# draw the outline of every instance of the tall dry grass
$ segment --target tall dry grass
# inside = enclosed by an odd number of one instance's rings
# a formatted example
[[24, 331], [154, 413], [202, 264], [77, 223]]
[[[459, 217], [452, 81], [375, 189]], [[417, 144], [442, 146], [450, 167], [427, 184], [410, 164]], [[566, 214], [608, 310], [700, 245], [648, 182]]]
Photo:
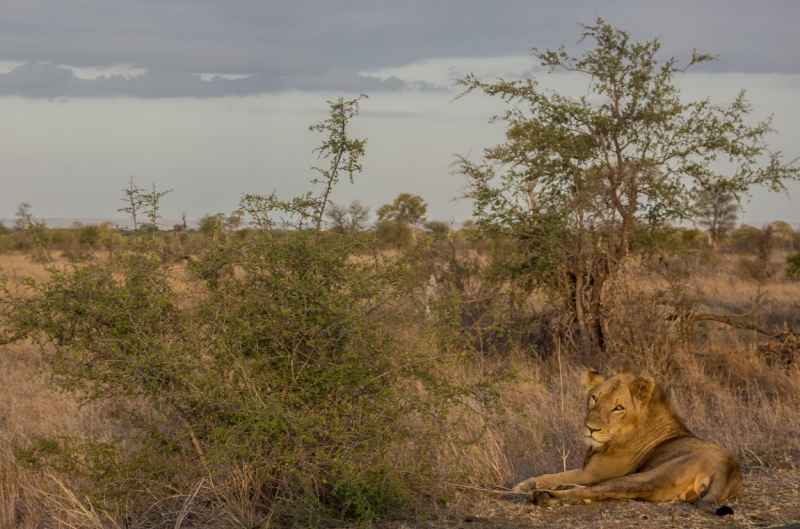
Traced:
[[0, 350], [0, 453], [0, 526], [5, 527], [34, 527], [57, 521], [57, 514], [46, 507], [53, 500], [49, 492], [54, 489], [59, 496], [57, 484], [47, 472], [31, 473], [22, 470], [15, 457], [15, 448], [25, 446], [37, 438], [78, 433], [98, 439], [107, 437], [109, 425], [103, 418], [103, 410], [98, 406], [80, 406], [76, 398], [50, 390], [47, 375], [41, 371], [42, 366], [38, 349], [31, 344], [4, 345]]
[[[800, 348], [797, 341], [782, 342], [749, 329], [740, 329], [714, 322], [698, 322], [689, 330], [674, 315], [675, 305], [662, 302], [666, 298], [693, 302], [694, 311], [722, 314], [750, 314], [738, 320], [777, 333], [787, 328], [800, 332], [800, 283], [792, 283], [781, 274], [786, 256], [776, 254], [770, 264], [776, 272], [766, 281], [748, 277], [738, 257], [721, 253], [710, 257], [688, 257], [683, 263], [672, 263], [671, 276], [654, 269], [654, 263], [641, 263], [630, 267], [608, 285], [605, 312], [609, 320], [606, 330], [607, 354], [588, 358], [571, 353], [532, 356], [521, 350], [481, 359], [481, 370], [515, 370], [519, 378], [501, 385], [502, 400], [513, 412], [500, 415], [487, 410], [465, 411], [455, 436], [474, 441], [444, 464], [464, 465], [463, 475], [472, 478], [463, 485], [478, 488], [505, 488], [529, 477], [580, 466], [585, 452], [579, 433], [584, 414], [584, 395], [579, 380], [588, 367], [615, 374], [627, 363], [651, 375], [667, 389], [674, 409], [696, 435], [720, 443], [748, 466], [794, 465], [800, 454]], [[460, 381], [468, 382], [479, 376], [478, 361], [453, 366], [451, 376]]]
[[[584, 411], [580, 374], [589, 366], [613, 374], [627, 361], [652, 374], [668, 391], [674, 408], [695, 434], [722, 444], [747, 465], [764, 466], [784, 463], [800, 457], [800, 350], [777, 357], [770, 352], [768, 336], [711, 322], [698, 322], [691, 333], [670, 317], [669, 306], [658, 301], [657, 292], [694, 299], [698, 310], [735, 314], [753, 313], [746, 320], [764, 328], [779, 329], [785, 324], [800, 330], [800, 284], [787, 282], [779, 273], [766, 280], [749, 277], [736, 256], [722, 255], [673, 263], [667, 273], [655, 264], [633, 266], [609, 285], [606, 307], [608, 354], [586, 358], [559, 348], [553, 355], [534, 355], [522, 347], [496, 354], [471, 353], [448, 366], [447, 376], [457, 382], [470, 383], [494, 373], [515, 373], [497, 386], [503, 408], [489, 409], [466, 399], [448, 426], [450, 443], [431, 452], [431, 463], [443, 479], [457, 482], [437, 484], [452, 491], [451, 502], [467, 501], [474, 490], [506, 488], [523, 479], [580, 465], [584, 451], [579, 432]], [[233, 468], [226, 482], [195, 481], [168, 497], [155, 497], [147, 510], [100, 511], [78, 492], [79, 486], [45, 469], [31, 472], [15, 459], [15, 450], [40, 436], [76, 434], [103, 440], [114, 427], [101, 405], [81, 407], [74, 396], [51, 391], [36, 348], [27, 343], [0, 347], [0, 526], [7, 528], [60, 527], [114, 528], [121, 527], [268, 527], [272, 522], [268, 493], [260, 488], [259, 468]], [[3, 255], [0, 264], [12, 278], [45, 276], [42, 266], [15, 255]], [[781, 256], [776, 256], [773, 265], [778, 268]]]

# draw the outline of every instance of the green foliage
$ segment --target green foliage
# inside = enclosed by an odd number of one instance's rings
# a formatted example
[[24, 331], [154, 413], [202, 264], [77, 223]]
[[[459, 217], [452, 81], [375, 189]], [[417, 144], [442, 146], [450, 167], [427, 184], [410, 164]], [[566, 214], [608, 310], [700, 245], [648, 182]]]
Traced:
[[20, 231], [26, 230], [36, 222], [31, 212], [31, 205], [28, 203], [19, 203], [16, 215], [17, 219], [15, 220], [14, 225], [15, 230]]
[[122, 190], [125, 196], [122, 200], [125, 205], [117, 211], [125, 213], [132, 219], [134, 226], [134, 232], [138, 232], [139, 226], [139, 218], [143, 205], [144, 198], [140, 190], [135, 186], [132, 175], [130, 178], [128, 187]]
[[440, 238], [448, 236], [452, 230], [449, 223], [442, 221], [433, 221], [429, 221], [425, 223], [425, 228], [432, 233], [435, 237]]
[[42, 220], [35, 219], [31, 211], [31, 205], [27, 203], [20, 203], [16, 214], [17, 218], [14, 224], [16, 239], [12, 249], [33, 252], [31, 257], [42, 262], [50, 262], [50, 257], [45, 246], [46, 240], [47, 224]]
[[696, 192], [695, 207], [700, 219], [700, 224], [706, 228], [713, 242], [717, 244], [725, 235], [733, 230], [738, 216], [739, 204], [734, 194], [724, 186], [713, 183], [705, 187], [699, 187]]
[[[505, 270], [514, 283], [559, 294], [571, 316], [572, 327], [586, 351], [603, 349], [602, 310], [603, 286], [636, 249], [635, 240], [672, 220], [687, 220], [694, 215], [693, 199], [702, 190], [715, 186], [737, 198], [757, 184], [774, 191], [785, 190], [785, 181], [799, 178], [800, 169], [781, 162], [781, 154], [770, 152], [763, 138], [772, 131], [770, 119], [752, 126], [745, 122], [751, 108], [742, 91], [729, 107], [714, 105], [708, 99], [684, 103], [674, 83], [675, 76], [694, 65], [714, 59], [694, 52], [687, 66], [680, 67], [675, 59], [660, 60], [655, 57], [660, 47], [658, 39], [642, 43], [599, 19], [595, 25], [584, 26], [583, 39], [595, 42], [581, 57], [571, 57], [563, 48], [533, 53], [549, 71], [564, 70], [588, 77], [589, 92], [578, 97], [540, 89], [535, 80], [482, 82], [473, 73], [458, 81], [468, 92], [481, 91], [509, 102], [510, 109], [492, 119], [506, 123], [506, 142], [486, 150], [479, 164], [459, 156], [456, 171], [468, 179], [464, 197], [473, 201], [475, 226], [489, 236], [502, 233], [519, 242], [519, 257], [513, 255]], [[738, 166], [734, 176], [717, 173], [717, 159], [733, 161]]]
[[775, 241], [776, 248], [779, 248], [784, 250], [792, 248], [795, 235], [794, 231], [789, 223], [779, 220], [771, 223], [774, 231], [773, 234]]
[[401, 193], [392, 203], [381, 206], [376, 212], [378, 222], [376, 228], [376, 232], [378, 239], [387, 245], [402, 247], [416, 240], [416, 236], [420, 226], [425, 220], [425, 215], [427, 211], [427, 205], [421, 196], [405, 193]]
[[406, 193], [401, 193], [392, 204], [386, 204], [380, 207], [376, 213], [379, 221], [389, 221], [405, 223], [417, 227], [425, 220], [425, 216], [427, 212], [427, 205], [422, 197]]
[[14, 231], [7, 234], [0, 234], [0, 252], [22, 252], [29, 253], [31, 258], [43, 262], [48, 262], [52, 255], [63, 257], [72, 260], [78, 260], [90, 258], [106, 251], [112, 252], [125, 245], [119, 230], [109, 222], [104, 222], [98, 225], [83, 225], [77, 221], [69, 228], [48, 228], [41, 222], [34, 222], [31, 227], [18, 231]]
[[756, 254], [759, 248], [760, 242], [763, 236], [762, 230], [746, 224], [743, 224], [731, 233], [731, 245], [736, 251]]
[[703, 245], [707, 243], [707, 237], [698, 229], [692, 228], [690, 229], [681, 229], [675, 230], [680, 239], [680, 243], [683, 247], [690, 248], [695, 248], [700, 245]]
[[755, 255], [755, 260], [742, 257], [740, 261], [740, 268], [746, 277], [763, 280], [773, 275], [775, 271], [770, 269], [770, 259], [777, 242], [776, 231], [773, 225], [769, 224], [760, 229], [747, 225], [743, 225], [731, 234], [731, 245], [733, 249], [741, 253]]
[[199, 221], [198, 231], [207, 236], [213, 236], [216, 232], [220, 230], [224, 222], [225, 217], [224, 213], [220, 213], [213, 215], [207, 214], [200, 218]]
[[324, 188], [316, 212], [316, 230], [320, 231], [323, 217], [332, 187], [338, 183], [340, 170], [346, 172], [352, 184], [354, 173], [362, 171], [359, 161], [363, 155], [366, 140], [352, 139], [347, 135], [347, 126], [350, 119], [358, 113], [360, 101], [369, 98], [362, 93], [358, 98], [345, 102], [341, 97], [335, 102], [328, 102], [331, 109], [330, 116], [327, 120], [310, 126], [309, 130], [328, 134], [328, 138], [315, 151], [319, 157], [330, 161], [328, 168], [313, 167], [323, 178], [311, 180], [313, 184], [322, 184]]
[[792, 255], [787, 258], [787, 263], [786, 276], [795, 281], [800, 281], [800, 251]]
[[[158, 220], [162, 218], [160, 211], [160, 202], [162, 198], [173, 190], [161, 191], [157, 191], [154, 182], [149, 192], [136, 186], [131, 176], [128, 187], [123, 189], [124, 197], [122, 200], [125, 205], [117, 211], [127, 213], [133, 221], [134, 227], [134, 236], [138, 235], [140, 227], [145, 227], [153, 240], [158, 229]], [[142, 215], [146, 218], [148, 222], [142, 226], [140, 219]]]
[[[233, 231], [239, 228], [243, 224], [244, 211], [240, 209], [236, 209], [228, 217], [223, 213], [211, 214], [207, 214], [200, 218], [198, 229], [203, 235], [216, 239], [219, 233], [223, 233]], [[178, 226], [179, 230], [183, 227]]]
[[[104, 401], [117, 416], [113, 436], [100, 442], [68, 438], [40, 439], [18, 451], [22, 460], [34, 468], [44, 466], [80, 479], [95, 502], [136, 501], [138, 491], [148, 491], [142, 501], [152, 501], [153, 495], [167, 497], [203, 476], [218, 484], [235, 468], [258, 468], [261, 482], [254, 484], [277, 521], [304, 527], [347, 518], [368, 524], [417, 504], [420, 497], [432, 495], [429, 452], [449, 410], [465, 394], [482, 403], [495, 397], [483, 382], [474, 388], [456, 386], [440, 375], [439, 363], [397, 332], [406, 311], [414, 312], [414, 292], [421, 288], [422, 277], [407, 257], [389, 258], [365, 244], [366, 239], [351, 231], [338, 235], [322, 232], [317, 225], [336, 172], [331, 169], [322, 193], [281, 201], [275, 196], [246, 195], [240, 204], [254, 226], [240, 237], [226, 237], [196, 248], [188, 265], [169, 260], [156, 243], [134, 244], [102, 261], [49, 268], [45, 281], [25, 280], [26, 293], [2, 289], [2, 340], [36, 339], [57, 386], [90, 401]], [[335, 136], [337, 143], [325, 142], [325, 148], [344, 149], [330, 158], [354, 160], [364, 143]], [[132, 185], [125, 193], [133, 215], [152, 206], [161, 196], [142, 194]], [[341, 101], [331, 104], [333, 114], [355, 107]]]
[[379, 241], [386, 245], [401, 248], [411, 243], [412, 237], [412, 230], [406, 223], [387, 220], [377, 222], [376, 229], [376, 236]]
[[100, 242], [102, 235], [102, 228], [97, 225], [79, 225], [74, 227], [78, 230], [77, 236], [80, 241], [85, 243], [90, 246], [94, 246]]

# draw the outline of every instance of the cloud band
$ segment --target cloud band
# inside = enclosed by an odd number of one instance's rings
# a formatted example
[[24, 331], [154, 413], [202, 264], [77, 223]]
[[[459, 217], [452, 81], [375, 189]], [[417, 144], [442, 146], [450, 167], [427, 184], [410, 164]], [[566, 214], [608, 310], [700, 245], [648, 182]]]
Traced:
[[93, 98], [102, 97], [168, 98], [180, 97], [207, 98], [230, 96], [243, 96], [287, 90], [337, 90], [353, 92], [369, 92], [438, 89], [426, 83], [409, 83], [394, 76], [384, 79], [360, 74], [356, 72], [335, 69], [321, 74], [304, 76], [255, 75], [234, 79], [217, 76], [205, 81], [199, 74], [150, 70], [140, 75], [132, 76], [117, 75], [101, 76], [95, 79], [84, 79], [77, 77], [71, 69], [50, 64], [35, 64], [29, 63], [18, 66], [7, 73], [0, 74], [0, 96], [16, 96], [51, 99], [61, 97]]

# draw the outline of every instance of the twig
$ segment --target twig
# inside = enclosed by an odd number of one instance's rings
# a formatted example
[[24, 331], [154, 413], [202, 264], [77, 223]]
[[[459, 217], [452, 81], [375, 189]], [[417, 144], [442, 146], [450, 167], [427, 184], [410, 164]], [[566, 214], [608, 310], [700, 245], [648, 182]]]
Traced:
[[[564, 402], [565, 396], [564, 392], [563, 375], [561, 356], [561, 346], [560, 339], [557, 339], [556, 344], [557, 357], [559, 369], [560, 389], [560, 397], [561, 417], [563, 422], [565, 420], [564, 413]], [[559, 452], [562, 459], [563, 471], [567, 473], [567, 459], [570, 453], [570, 451], [566, 449], [564, 436], [562, 434], [562, 446]]]
[[193, 444], [196, 450], [200, 460], [209, 477], [210, 482], [213, 487], [213, 482], [211, 470], [200, 441], [187, 417], [182, 413], [178, 413], [190, 435]]
[[199, 491], [205, 480], [205, 478], [201, 478], [199, 482], [194, 486], [190, 493], [186, 498], [183, 504], [180, 512], [176, 521], [174, 528], [179, 529], [188, 513], [192, 502], [197, 495]]
[[747, 448], [744, 448], [744, 450], [751, 453], [759, 462], [762, 467], [764, 467], [766, 466], [759, 456], [754, 452], [751, 450]]
[[514, 491], [511, 489], [497, 490], [478, 487], [466, 485], [451, 483], [451, 485], [460, 488], [475, 490], [497, 494], [527, 494], [527, 492], [518, 491]]

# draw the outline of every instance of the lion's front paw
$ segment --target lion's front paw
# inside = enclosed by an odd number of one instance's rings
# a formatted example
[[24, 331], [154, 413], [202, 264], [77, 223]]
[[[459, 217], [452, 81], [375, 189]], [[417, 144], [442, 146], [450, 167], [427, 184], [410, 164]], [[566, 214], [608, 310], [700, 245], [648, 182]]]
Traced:
[[546, 490], [534, 490], [528, 493], [527, 500], [528, 502], [534, 505], [541, 506], [548, 506], [557, 502], [554, 497]]
[[578, 489], [580, 488], [584, 488], [584, 487], [580, 485], [570, 484], [561, 484], [551, 489], [554, 490], [561, 491]]
[[533, 477], [518, 484], [511, 490], [514, 492], [526, 492], [538, 489], [549, 490], [554, 488], [558, 481], [553, 475], [540, 475], [542, 476]]
[[530, 491], [536, 488], [535, 480], [536, 479], [532, 478], [519, 483], [513, 487], [512, 492], [517, 493], [521, 493]]

